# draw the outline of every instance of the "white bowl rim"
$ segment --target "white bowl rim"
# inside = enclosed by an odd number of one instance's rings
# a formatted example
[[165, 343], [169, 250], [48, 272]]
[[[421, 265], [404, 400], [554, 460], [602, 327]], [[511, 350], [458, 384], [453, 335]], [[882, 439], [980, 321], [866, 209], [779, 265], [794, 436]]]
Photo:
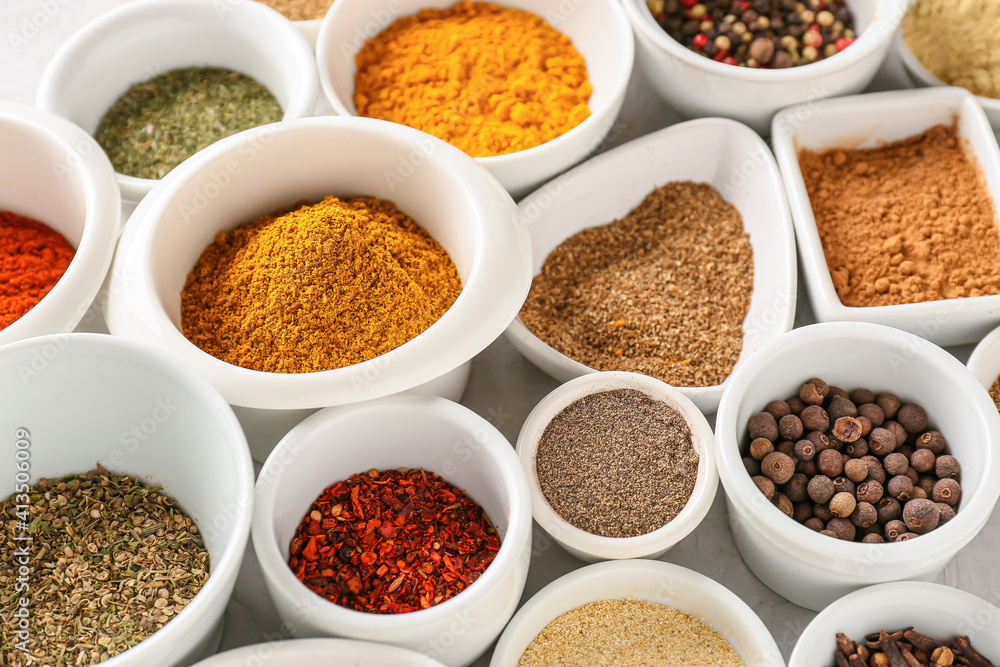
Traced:
[[[61, 93], [56, 84], [57, 74], [71, 69], [79, 53], [88, 51], [90, 43], [99, 35], [127, 31], [137, 23], [150, 20], [161, 14], [176, 21], [177, 10], [185, 5], [195, 8], [207, 4], [202, 0], [133, 0], [98, 16], [71, 35], [60, 46], [43, 71], [36, 96], [36, 104], [40, 109], [55, 110]], [[295, 60], [295, 68], [299, 73], [304, 95], [289, 101], [289, 109], [283, 109], [283, 121], [312, 115], [318, 94], [313, 54], [305, 37], [293, 23], [276, 10], [257, 2], [225, 2], [225, 10], [259, 15], [260, 21], [269, 23], [266, 42], [260, 35], [256, 40], [260, 44], [281, 40], [293, 48], [285, 56]], [[162, 180], [139, 177], [115, 172], [119, 182], [131, 191], [147, 192]]]
[[[928, 70], [916, 56], [905, 40], [904, 31], [901, 27], [894, 38], [895, 46], [902, 60], [905, 67], [912, 77], [916, 79], [926, 86], [935, 87], [944, 87], [966, 89], [951, 85], [939, 79]], [[986, 109], [992, 111], [1000, 111], [1000, 99], [977, 95], [973, 95], [979, 104]]]
[[[753, 640], [762, 646], [768, 655], [780, 656], [779, 650], [769, 630], [751, 607], [732, 591], [710, 577], [679, 565], [659, 560], [633, 559], [629, 560], [606, 561], [581, 567], [552, 581], [532, 596], [515, 614], [501, 635], [495, 647], [489, 667], [503, 667], [516, 664], [516, 656], [511, 655], [513, 638], [522, 628], [535, 627], [535, 635], [562, 613], [549, 614], [543, 608], [551, 601], [558, 600], [564, 591], [576, 588], [591, 581], [600, 582], [613, 579], [618, 575], [632, 579], [644, 576], [650, 579], [656, 576], [668, 576], [700, 589], [703, 595], [725, 602], [742, 617], [744, 623], [753, 627]], [[591, 601], [622, 598], [611, 595], [595, 595]], [[712, 627], [711, 619], [699, 618], [705, 624]]]
[[[641, 558], [667, 549], [683, 539], [697, 528], [713, 504], [718, 486], [712, 429], [707, 420], [690, 399], [668, 384], [649, 376], [630, 372], [608, 371], [585, 374], [561, 385], [544, 397], [532, 410], [524, 422], [517, 440], [516, 451], [530, 486], [532, 512], [537, 523], [557, 541], [577, 550], [599, 558]], [[535, 460], [539, 438], [531, 436], [537, 430], [539, 437], [553, 418], [567, 406], [589, 395], [621, 389], [638, 390], [655, 400], [665, 403], [682, 415], [691, 430], [692, 438], [700, 441], [698, 479], [689, 499], [679, 514], [668, 523], [648, 533], [628, 538], [607, 537], [590, 533], [572, 524], [551, 508], [541, 491], [535, 472]]]
[[[566, 179], [572, 179], [578, 171], [603, 168], [605, 163], [617, 160], [619, 155], [644, 150], [651, 144], [669, 143], [676, 135], [681, 135], [691, 129], [706, 126], [729, 127], [732, 131], [747, 135], [748, 139], [766, 148], [766, 154], [771, 156], [767, 168], [779, 193], [780, 210], [774, 213], [774, 217], [782, 219], [781, 236], [788, 249], [787, 261], [790, 267], [786, 288], [790, 297], [779, 327], [786, 332], [792, 329], [796, 312], [798, 268], [792, 212], [786, 196], [783, 176], [772, 151], [758, 134], [740, 121], [719, 117], [708, 117], [683, 121], [633, 140], [597, 155], [563, 173], [541, 186], [519, 202], [518, 207], [522, 226], [529, 227], [533, 224], [545, 224], [539, 220], [531, 221], [524, 214], [525, 209], [534, 203], [536, 197], [546, 193], [551, 184]], [[554, 359], [565, 368], [580, 375], [602, 371], [586, 365], [560, 352], [537, 337], [521, 320], [519, 312], [504, 333], [519, 341], [524, 346], [533, 348]], [[707, 386], [675, 386], [685, 397], [701, 400], [708, 400], [715, 396], [721, 397], [731, 375], [719, 384]], [[733, 373], [742, 364], [744, 360], [740, 359], [734, 365]]]
[[[401, 667], [443, 667], [442, 663], [419, 652], [392, 645], [344, 638], [309, 638], [281, 640], [273, 642], [254, 644], [232, 649], [214, 655], [197, 663], [192, 667], [247, 667], [252, 664], [251, 659], [259, 660], [257, 664], [275, 667], [282, 661], [292, 661], [307, 658], [329, 657], [335, 655], [342, 658], [345, 654], [367, 658], [396, 659]], [[268, 658], [261, 657], [266, 646], [271, 652]]]
[[[632, 73], [635, 49], [632, 28], [618, 0], [596, 0], [610, 10], [615, 23], [603, 26], [607, 39], [617, 44], [616, 51], [621, 57], [614, 87], [609, 92], [606, 106], [610, 106], [623, 97]], [[603, 108], [591, 109], [591, 113], [583, 122], [551, 140], [537, 146], [507, 154], [473, 158], [487, 168], [495, 168], [520, 159], [545, 159], [546, 154], [562, 151], [564, 145], [574, 142], [579, 131], [598, 123], [614, 122], [615, 119], [601, 119]], [[356, 112], [352, 112], [335, 92], [330, 82], [327, 70], [323, 63], [328, 60], [327, 34], [333, 30], [332, 25], [337, 21], [338, 7], [342, 8], [346, 3], [342, 0], [333, 3], [321, 26], [316, 46], [316, 61], [321, 87], [336, 114], [342, 116], [359, 116]], [[583, 158], [598, 147], [594, 145], [577, 157]], [[588, 3], [574, 4], [577, 11], [586, 7]], [[603, 141], [604, 132], [600, 134]]]
[[[317, 606], [310, 611], [327, 627], [356, 627], [362, 625], [389, 632], [444, 620], [479, 591], [505, 576], [522, 556], [516, 549], [525, 539], [530, 540], [532, 527], [529, 489], [516, 455], [506, 438], [494, 425], [464, 405], [434, 395], [405, 392], [357, 404], [324, 408], [303, 420], [279, 441], [261, 468], [254, 494], [255, 498], [252, 526], [254, 548], [265, 577], [288, 594], [317, 600]], [[489, 436], [480, 442], [481, 456], [491, 458], [498, 476], [498, 483], [510, 492], [510, 518], [505, 536], [494, 559], [477, 580], [456, 596], [425, 609], [399, 614], [373, 614], [342, 607], [315, 594], [295, 577], [282, 555], [282, 549], [274, 539], [273, 515], [275, 490], [271, 469], [280, 466], [279, 476], [286, 468], [280, 459], [286, 449], [301, 445], [300, 433], [343, 420], [357, 419], [364, 412], [377, 413], [409, 408], [435, 413], [456, 424], [485, 429]], [[344, 445], [336, 442], [331, 449]]]
[[[748, 363], [734, 373], [733, 381], [724, 393], [717, 416], [715, 435], [716, 456], [720, 479], [730, 503], [739, 504], [761, 495], [744, 468], [738, 447], [744, 429], [734, 423], [740, 407], [736, 395], [756, 376], [765, 371], [771, 358], [790, 349], [833, 338], [882, 344], [889, 343], [912, 346], [921, 351], [919, 358], [948, 372], [957, 384], [973, 383], [976, 389], [969, 410], [978, 407], [984, 419], [1000, 421], [1000, 416], [986, 393], [978, 390], [979, 384], [954, 356], [929, 341], [899, 329], [866, 322], [825, 322], [797, 328], [772, 341], [755, 353]], [[780, 534], [783, 540], [794, 541], [803, 554], [808, 553], [826, 560], [848, 561], [878, 551], [880, 566], [917, 562], [932, 562], [954, 551], [954, 544], [965, 544], [976, 535], [1000, 498], [1000, 484], [992, 487], [985, 483], [968, 497], [968, 502], [954, 518], [933, 532], [937, 539], [874, 544], [848, 542], [820, 534], [794, 521], [767, 501], [755, 510], [757, 522], [767, 526], [767, 531], [757, 531], [759, 535], [772, 542], [771, 533]], [[990, 447], [983, 447], [983, 467], [986, 480], [1000, 475], [1000, 459]], [[736, 433], [736, 443], [729, 442], [732, 433]]]
[[[332, 388], [362, 368], [380, 369], [384, 361], [413, 348], [414, 342], [427, 340], [426, 335], [453, 334], [462, 344], [449, 348], [435, 366], [414, 361], [403, 380], [388, 381], [381, 369], [379, 381], [365, 398], [374, 398], [414, 388], [462, 365], [473, 357], [464, 353], [473, 348], [477, 354], [503, 333], [503, 327], [494, 335], [483, 325], [503, 320], [503, 308], [516, 302], [515, 315], [530, 287], [531, 256], [529, 235], [523, 228], [510, 222], [517, 214], [509, 195], [489, 173], [480, 168], [469, 169], [471, 158], [449, 144], [406, 126], [369, 118], [328, 116], [297, 119], [257, 127], [220, 140], [173, 169], [135, 209], [116, 252], [122, 264], [139, 262], [134, 284], [112, 293], [109, 303], [108, 327], [122, 334], [123, 322], [131, 330], [128, 335], [153, 340], [203, 372], [233, 405], [274, 409], [314, 408], [357, 401], [335, 399], [346, 390]], [[151, 244], [159, 219], [176, 194], [201, 171], [202, 166], [265, 135], [318, 129], [334, 132], [365, 132], [403, 143], [438, 142], [431, 158], [465, 170], [465, 190], [459, 194], [477, 205], [481, 248], [495, 247], [502, 243], [518, 249], [519, 268], [512, 257], [498, 257], [496, 253], [480, 252], [459, 297], [446, 314], [452, 316], [445, 322], [438, 320], [412, 340], [383, 355], [358, 364], [330, 370], [307, 373], [272, 373], [243, 368], [223, 361], [198, 348], [175, 326], [157, 299], [149, 299], [149, 312], [139, 317], [128, 309], [132, 289], [151, 297], [153, 281], [150, 258], [155, 251]], [[472, 300], [469, 293], [503, 284], [505, 292], [502, 298]], [[458, 339], [457, 332], [468, 328], [458, 321], [470, 318], [480, 325]], [[504, 215], [504, 207], [510, 206], [510, 219]]]
[[[879, 46], [890, 38], [900, 23], [910, 0], [881, 0], [872, 23], [859, 32], [855, 42], [843, 52], [813, 63], [779, 70], [771, 69], [758, 69], [723, 64], [689, 50], [668, 35], [655, 21], [645, 7], [644, 0], [622, 0], [635, 31], [684, 64], [700, 70], [747, 81], [772, 82], [805, 81], [846, 68], [872, 54]], [[641, 2], [642, 10], [637, 7]]]
[[180, 380], [188, 390], [196, 393], [200, 404], [210, 408], [232, 433], [235, 446], [229, 446], [233, 473], [240, 488], [234, 503], [236, 514], [230, 517], [233, 536], [222, 551], [217, 562], [212, 563], [207, 581], [187, 605], [163, 627], [138, 644], [102, 663], [107, 666], [132, 665], [150, 661], [149, 655], [158, 656], [170, 653], [170, 642], [177, 642], [177, 633], [186, 631], [209, 602], [209, 598], [223, 595], [216, 590], [236, 580], [242, 562], [250, 532], [253, 509], [253, 491], [254, 469], [243, 430], [231, 409], [218, 392], [203, 378], [191, 369], [179, 364], [169, 354], [143, 343], [99, 333], [68, 333], [36, 337], [0, 346], [0, 355], [54, 344], [61, 347], [72, 345], [102, 348], [123, 357], [141, 357], [156, 364], [162, 372]]
[[31, 335], [48, 334], [34, 322], [39, 318], [50, 319], [69, 302], [78, 309], [71, 318], [60, 317], [66, 330], [74, 329], [86, 314], [80, 292], [89, 292], [88, 306], [92, 303], [111, 264], [116, 241], [122, 228], [120, 190], [111, 163], [95, 140], [80, 128], [62, 117], [45, 110], [0, 100], [0, 122], [13, 122], [41, 133], [65, 149], [67, 159], [79, 160], [79, 165], [72, 169], [77, 173], [85, 201], [83, 232], [74, 257], [66, 271], [49, 293], [24, 315], [0, 331], [0, 344], [12, 342]]
[[[978, 377], [985, 388], [989, 390], [993, 382], [1000, 374], [1000, 360], [995, 361], [992, 368], [987, 363], [991, 355], [992, 350], [996, 348], [1000, 342], [1000, 327], [997, 327], [984, 337], [974, 348], [966, 364], [970, 371]], [[982, 375], [988, 372], [992, 377], [988, 379], [982, 379]]]
[[[899, 606], [908, 597], [923, 599], [930, 597], [937, 600], [952, 600], [973, 607], [996, 608], [992, 604], [975, 595], [962, 590], [941, 584], [921, 581], [902, 580], [868, 586], [847, 594], [833, 602], [817, 614], [808, 624], [796, 642], [788, 663], [788, 667], [796, 667], [810, 655], [814, 653], [817, 640], [832, 639], [837, 631], [829, 628], [830, 619], [840, 616], [845, 609], [866, 607], [872, 609], [889, 606]], [[872, 627], [872, 632], [877, 632], [879, 628]]]

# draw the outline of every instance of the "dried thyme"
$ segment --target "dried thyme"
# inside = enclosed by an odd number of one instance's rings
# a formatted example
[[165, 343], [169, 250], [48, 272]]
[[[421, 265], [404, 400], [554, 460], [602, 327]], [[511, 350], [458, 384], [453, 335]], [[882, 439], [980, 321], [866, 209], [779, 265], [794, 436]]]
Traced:
[[[18, 512], [14, 496], [0, 503], [0, 514], [7, 529], [0, 539], [0, 663], [8, 667], [87, 665], [109, 659], [153, 634], [185, 607], [208, 579], [209, 557], [195, 523], [176, 506], [176, 501], [150, 486], [126, 476], [117, 476], [100, 467], [96, 470], [59, 479], [42, 479], [29, 490], [28, 516]], [[21, 639], [13, 635], [20, 596], [31, 599], [26, 652], [15, 646]], [[16, 589], [19, 552], [30, 543], [27, 591]], [[24, 532], [33, 538], [27, 543], [14, 539]]]
[[161, 178], [181, 162], [200, 150], [225, 137], [250, 128], [281, 120], [283, 112], [274, 95], [265, 87], [248, 76], [227, 69], [194, 67], [172, 70], [132, 86], [114, 103], [101, 120], [94, 137], [108, 155], [116, 171], [129, 176], [156, 179]]

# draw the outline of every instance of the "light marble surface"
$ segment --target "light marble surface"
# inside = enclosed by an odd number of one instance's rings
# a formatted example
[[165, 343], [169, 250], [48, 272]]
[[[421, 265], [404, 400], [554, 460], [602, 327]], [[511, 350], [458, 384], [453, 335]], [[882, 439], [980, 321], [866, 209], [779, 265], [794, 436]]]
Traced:
[[[41, 72], [56, 48], [78, 27], [101, 13], [130, 0], [0, 0], [0, 100], [32, 104]], [[761, 616], [787, 660], [798, 636], [815, 614], [783, 600], [758, 581], [741, 560], [730, 535], [721, 488], [708, 516], [697, 530], [661, 558], [710, 576], [735, 592]], [[502, 337], [474, 360], [470, 382], [462, 403], [492, 421], [513, 443], [529, 410], [557, 384], [523, 359]], [[279, 639], [281, 625], [267, 595], [251, 543], [227, 615], [222, 649]], [[938, 582], [964, 589], [1000, 606], [1000, 572], [994, 564], [1000, 549], [1000, 516], [994, 514], [980, 535], [955, 558], [938, 578]], [[679, 121], [636, 72], [630, 83], [626, 101], [609, 147], [641, 136]], [[523, 600], [529, 597], [553, 579], [584, 565], [552, 543], [536, 525], [533, 555]], [[910, 86], [899, 60], [891, 53], [869, 90], [891, 89]], [[812, 322], [812, 314], [801, 284], [796, 325]], [[964, 362], [972, 348], [968, 345], [951, 351]], [[325, 101], [317, 105], [317, 114], [330, 113]], [[478, 667], [488, 665], [489, 653], [474, 664]]]

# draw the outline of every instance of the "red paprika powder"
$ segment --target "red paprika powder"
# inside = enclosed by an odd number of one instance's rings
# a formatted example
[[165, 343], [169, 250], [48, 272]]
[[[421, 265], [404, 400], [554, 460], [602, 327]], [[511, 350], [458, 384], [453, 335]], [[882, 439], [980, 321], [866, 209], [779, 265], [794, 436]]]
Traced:
[[0, 331], [24, 315], [48, 293], [65, 272], [74, 256], [75, 250], [62, 235], [41, 222], [6, 211], [0, 211]]
[[431, 471], [400, 469], [356, 474], [324, 490], [296, 530], [290, 545], [290, 567], [301, 581], [314, 592], [335, 603], [354, 610], [380, 614], [409, 612], [427, 608], [455, 596], [478, 578], [496, 556], [501, 540], [480, 506]]

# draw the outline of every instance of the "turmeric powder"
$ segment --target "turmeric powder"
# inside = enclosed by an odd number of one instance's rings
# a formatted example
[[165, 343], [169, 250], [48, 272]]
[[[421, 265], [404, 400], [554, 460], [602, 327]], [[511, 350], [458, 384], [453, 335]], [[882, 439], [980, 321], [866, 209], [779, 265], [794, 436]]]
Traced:
[[549, 25], [542, 17], [523, 10], [500, 7], [493, 3], [464, 1], [449, 9], [425, 9], [412, 16], [402, 17], [364, 45], [357, 56], [354, 100], [359, 114], [409, 125], [447, 141], [474, 157], [496, 156], [530, 148], [552, 140], [577, 126], [590, 115], [588, 101], [592, 92], [585, 61], [568, 37]]
[[316, 205], [307, 202], [289, 213], [262, 216], [229, 232], [220, 233], [200, 256], [181, 293], [182, 333], [204, 351], [231, 364], [259, 371], [286, 373], [322, 371], [359, 363], [394, 350], [429, 327], [455, 302], [463, 285], [446, 250], [412, 219], [397, 209], [394, 203], [373, 198], [341, 199], [329, 196]]

